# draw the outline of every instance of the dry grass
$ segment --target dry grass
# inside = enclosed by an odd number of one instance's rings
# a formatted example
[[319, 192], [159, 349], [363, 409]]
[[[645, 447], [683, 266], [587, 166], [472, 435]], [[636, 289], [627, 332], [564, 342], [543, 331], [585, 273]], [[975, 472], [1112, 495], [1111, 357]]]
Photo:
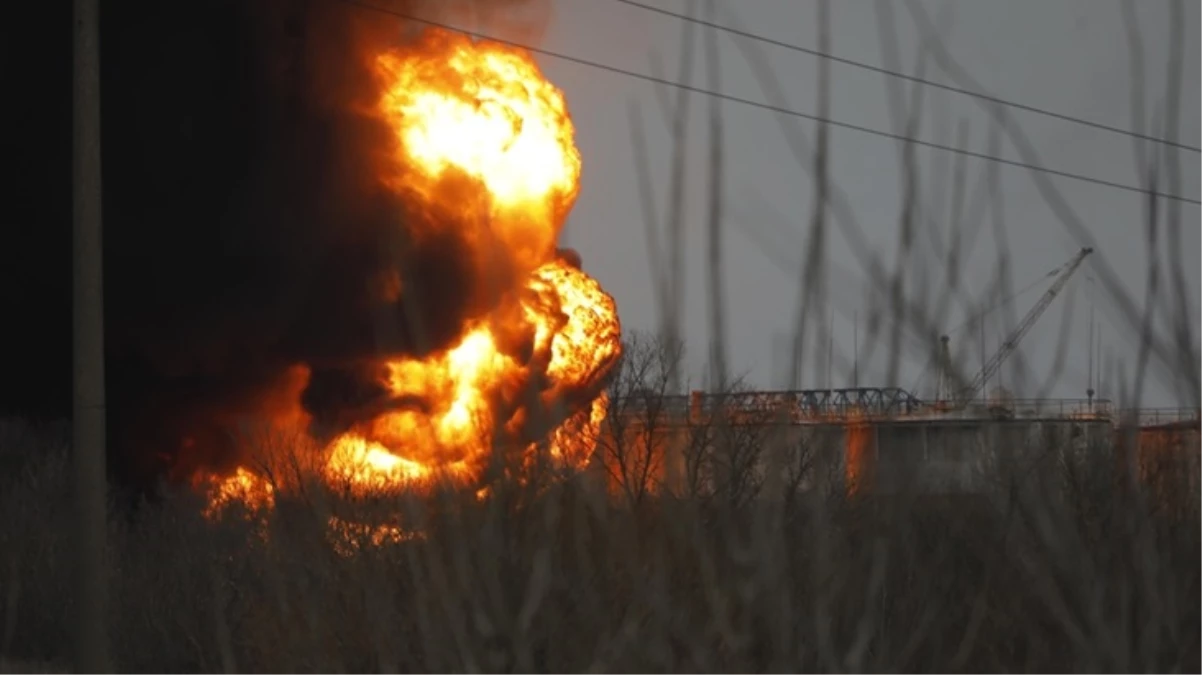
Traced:
[[[582, 479], [496, 490], [487, 502], [451, 493], [419, 502], [341, 505], [366, 519], [399, 512], [411, 513], [425, 538], [342, 554], [327, 536], [325, 507], [304, 500], [280, 501], [263, 538], [255, 521], [233, 517], [209, 524], [188, 494], [109, 519], [109, 631], [115, 668], [124, 671], [495, 671], [980, 671], [1199, 672], [1202, 668], [1202, 536], [1196, 488], [1169, 510], [1098, 464], [1085, 474], [1049, 467], [1002, 485], [1001, 498], [850, 499], [810, 491], [767, 500], [731, 490], [674, 497], [637, 491], [638, 499], [608, 499]], [[889, 359], [887, 384], [893, 385], [904, 353], [926, 355], [958, 305], [968, 317], [1013, 291], [998, 171], [985, 171], [980, 209], [965, 207], [967, 187], [957, 179], [945, 223], [939, 181], [922, 175], [913, 143], [899, 143], [899, 173], [905, 178], [892, 265], [868, 247], [848, 197], [828, 175], [828, 126], [820, 121], [810, 139], [793, 118], [780, 115], [781, 134], [813, 185], [812, 211], [794, 233], [803, 243], [791, 272], [798, 281], [791, 375], [796, 383], [811, 359], [822, 371], [831, 299], [828, 243], [837, 233], [849, 240], [874, 301], [865, 306], [868, 352], [879, 346]], [[66, 663], [71, 651], [72, 585], [70, 483], [63, 435], [9, 424], [0, 435], [0, 592], [3, 668]], [[1199, 399], [1197, 324], [1183, 292], [1152, 293], [1141, 304], [1104, 263], [1096, 263], [1100, 291], [1139, 342], [1131, 403], [1137, 403], [1146, 372], [1166, 378], [1194, 406]], [[682, 336], [684, 205], [688, 97], [682, 89], [674, 100], [661, 91], [661, 110], [674, 141], [667, 205], [654, 204], [648, 160], [638, 156], [650, 262], [664, 337], [673, 344]], [[709, 110], [710, 149], [707, 216], [711, 383], [728, 383], [723, 290], [723, 119], [717, 104]], [[1156, 197], [1160, 164], [1140, 160], [1147, 207], [1148, 274], [1177, 291], [1184, 290], [1180, 211]], [[995, 238], [997, 272], [983, 298], [967, 298], [961, 228], [983, 229], [987, 220]], [[1000, 107], [988, 106], [991, 155], [1005, 142], [1029, 165], [1043, 165], [1034, 145]], [[921, 90], [890, 79], [890, 107], [896, 131], [913, 138], [923, 111]], [[1044, 173], [1031, 174], [1062, 229], [1083, 245], [1092, 242], [1088, 229]], [[922, 19], [930, 47], [914, 71], [929, 67], [965, 88], [980, 90], [942, 47], [932, 21]], [[738, 44], [770, 104], [788, 107], [781, 84], [753, 45]], [[655, 395], [679, 391], [684, 376], [670, 360]], [[1163, 179], [1175, 193], [1182, 160], [1165, 150]], [[753, 439], [730, 437], [727, 456], [763, 453]], [[706, 34], [706, 82], [718, 89], [716, 47]], [[900, 63], [891, 17], [880, 35], [890, 62]], [[730, 462], [726, 486], [753, 484], [743, 463]], [[822, 69], [815, 107], [825, 119], [830, 75]], [[1178, 135], [1175, 105], [1167, 105], [1164, 136]], [[824, 2], [817, 42], [824, 51], [830, 42]], [[947, 242], [923, 259], [923, 242], [937, 235]], [[690, 83], [693, 68], [682, 62], [679, 80]], [[1172, 34], [1172, 54], [1182, 53], [1180, 34]], [[1155, 154], [1136, 143], [1140, 159]], [[934, 274], [915, 281], [911, 269]], [[1133, 86], [1133, 106], [1145, 107]]]
[[[325, 510], [300, 500], [278, 504], [265, 543], [246, 518], [205, 523], [193, 498], [183, 494], [110, 523], [110, 634], [115, 667], [121, 671], [192, 672], [494, 671], [1048, 671], [1198, 672], [1199, 666], [1200, 522], [1195, 500], [1187, 511], [1156, 512], [1114, 490], [1020, 490], [1000, 508], [970, 499], [852, 501], [809, 493], [788, 500], [646, 497], [631, 509], [599, 494], [583, 477], [534, 490], [500, 489], [486, 503], [448, 493], [421, 504], [357, 504], [360, 517], [405, 510], [426, 538], [339, 555], [322, 526]], [[69, 662], [71, 598], [68, 489], [63, 443], [9, 423], [4, 438], [5, 472], [0, 546], [4, 564], [2, 649], [21, 668]]]

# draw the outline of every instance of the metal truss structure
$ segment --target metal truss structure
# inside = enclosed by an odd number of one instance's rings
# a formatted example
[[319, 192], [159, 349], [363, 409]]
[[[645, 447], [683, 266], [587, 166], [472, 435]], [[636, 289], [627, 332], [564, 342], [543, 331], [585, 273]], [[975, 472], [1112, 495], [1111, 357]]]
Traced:
[[924, 403], [908, 391], [895, 387], [860, 387], [840, 389], [818, 389], [770, 392], [750, 392], [719, 395], [702, 393], [699, 403], [702, 411], [711, 412], [720, 406], [726, 410], [750, 413], [769, 413], [786, 411], [806, 417], [841, 417], [855, 415], [870, 417], [882, 417], [913, 414], [926, 407]]
[[904, 389], [893, 387], [862, 387], [858, 388], [757, 392], [742, 392], [723, 394], [695, 392], [691, 395], [656, 397], [638, 393], [614, 400], [610, 410], [661, 412], [671, 415], [701, 414], [712, 415], [720, 410], [742, 418], [758, 418], [766, 421], [775, 416], [793, 420], [854, 417], [876, 418], [902, 416], [917, 413], [927, 408], [926, 404]]

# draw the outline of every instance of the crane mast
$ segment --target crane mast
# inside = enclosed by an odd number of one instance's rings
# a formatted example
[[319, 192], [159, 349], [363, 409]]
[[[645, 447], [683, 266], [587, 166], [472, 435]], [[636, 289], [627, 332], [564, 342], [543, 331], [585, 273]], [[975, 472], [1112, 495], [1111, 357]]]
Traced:
[[1002, 364], [1013, 352], [1026, 334], [1064, 287], [1081, 264], [1094, 250], [1089, 247], [1084, 247], [1062, 266], [1056, 279], [1035, 305], [1026, 314], [1015, 329], [1003, 341], [999, 348], [985, 364], [968, 385], [959, 390], [952, 398], [954, 403], [962, 405], [973, 399], [987, 380], [995, 374]]

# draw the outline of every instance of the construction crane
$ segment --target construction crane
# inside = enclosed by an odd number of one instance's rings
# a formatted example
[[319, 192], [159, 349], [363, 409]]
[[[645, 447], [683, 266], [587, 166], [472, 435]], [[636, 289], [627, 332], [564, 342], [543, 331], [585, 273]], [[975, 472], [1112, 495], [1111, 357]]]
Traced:
[[[1013, 353], [1027, 333], [1061, 291], [1084, 260], [1094, 251], [1086, 246], [1060, 267], [1050, 273], [1056, 275], [1055, 281], [1023, 318], [1015, 329], [1004, 339], [999, 348], [967, 385], [952, 393], [949, 400], [941, 401], [941, 408], [957, 408], [962, 407], [975, 398], [986, 381], [996, 373], [1004, 361]], [[949, 338], [945, 335], [941, 337], [944, 378], [950, 377], [950, 360], [947, 347]], [[947, 387], [946, 391], [951, 391], [951, 387]]]

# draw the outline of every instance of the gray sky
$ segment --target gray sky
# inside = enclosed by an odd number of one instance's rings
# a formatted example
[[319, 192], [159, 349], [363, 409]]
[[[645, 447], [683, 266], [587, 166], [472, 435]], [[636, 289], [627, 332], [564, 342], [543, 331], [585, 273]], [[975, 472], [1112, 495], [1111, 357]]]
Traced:
[[[943, 21], [945, 43], [958, 62], [995, 96], [1118, 127], [1131, 128], [1129, 54], [1118, 0], [959, 0], [953, 3], [926, 1], [927, 12]], [[657, 318], [632, 149], [628, 109], [632, 102], [643, 111], [659, 211], [665, 212], [672, 150], [653, 84], [540, 55], [546, 73], [567, 95], [584, 164], [583, 188], [567, 229], [566, 243], [581, 251], [587, 268], [616, 297], [625, 329], [655, 329]], [[772, 112], [724, 102], [727, 170], [726, 274], [731, 368], [762, 388], [781, 386], [784, 336], [791, 335], [798, 295], [796, 273], [781, 272], [746, 233], [748, 229], [780, 236], [782, 257], [797, 261], [811, 205], [811, 179], [794, 160]], [[652, 73], [652, 51], [661, 54], [664, 75], [676, 80], [682, 22], [608, 0], [556, 0], [556, 14], [541, 47], [634, 71]], [[847, 195], [857, 218], [880, 256], [891, 265], [898, 240], [901, 182], [897, 142], [837, 128], [831, 135], [831, 178]], [[1042, 200], [1026, 170], [1004, 167], [1000, 170], [1014, 291], [1027, 286], [1069, 258], [1081, 246]], [[1099, 252], [1139, 301], [1144, 291], [1146, 264], [1141, 195], [1055, 177], [1055, 184], [1092, 233]], [[685, 327], [694, 381], [703, 374], [708, 334], [705, 245], [707, 98], [693, 95], [687, 153], [693, 168], [687, 186]], [[1018, 111], [1013, 117], [1037, 145], [1045, 166], [1136, 186], [1132, 138]], [[1022, 342], [1021, 357], [1037, 375], [1049, 372], [1070, 295], [1073, 307], [1067, 364], [1051, 395], [1082, 398], [1087, 385], [1089, 310], [1094, 295], [1086, 266]], [[902, 1], [892, 3], [901, 59], [890, 63], [881, 48], [876, 4], [869, 0], [833, 1], [831, 51], [836, 55], [913, 73], [918, 43], [915, 26]], [[720, 24], [734, 16], [746, 31], [817, 49], [815, 0], [718, 0]], [[835, 63], [831, 65], [833, 119], [883, 130], [893, 127], [884, 76]], [[926, 88], [920, 138], [955, 145], [957, 123], [965, 122], [971, 149], [985, 151], [991, 125], [983, 108], [967, 97]], [[851, 356], [853, 312], [868, 313], [858, 265], [841, 233], [834, 232], [827, 260], [846, 271], [834, 289], [836, 353]], [[1161, 0], [1136, 1], [1144, 40], [1147, 102], [1164, 99], [1169, 3]], [[1180, 141], [1199, 145], [1199, 5], [1186, 1]], [[766, 45], [761, 47], [787, 90], [790, 108], [815, 113], [817, 58]], [[767, 101], [730, 35], [719, 36], [724, 92], [753, 100]], [[968, 256], [967, 284], [978, 293], [993, 278], [997, 251], [987, 220]], [[1199, 306], [1199, 208], [1183, 203], [1186, 272], [1194, 311]], [[1096, 300], [1104, 351], [1134, 360], [1135, 342], [1121, 340], [1112, 303]], [[940, 170], [950, 177], [953, 157], [941, 151], [919, 150], [924, 197], [938, 197]], [[917, 354], [904, 362], [898, 385], [929, 389], [926, 357]], [[1182, 195], [1199, 195], [1199, 154], [1181, 151]], [[860, 362], [860, 385], [886, 384], [884, 345], [869, 363]], [[963, 330], [952, 335], [955, 351], [967, 351], [979, 368], [979, 334]], [[1143, 405], [1176, 405], [1162, 378], [1149, 384]], [[946, 179], [935, 215], [946, 239], [951, 189]], [[1047, 287], [1046, 282], [1016, 299], [1014, 312], [1020, 318]], [[972, 158], [963, 163], [969, 187], [981, 180], [988, 163]], [[986, 335], [989, 352], [997, 348], [1004, 314], [996, 313]], [[698, 29], [694, 84], [707, 87]], [[644, 0], [665, 9], [684, 12], [685, 0]], [[802, 386], [823, 386], [827, 373], [811, 371]], [[935, 269], [931, 239], [920, 237], [929, 269]], [[815, 123], [797, 118], [791, 122], [812, 139]], [[1012, 358], [1002, 375], [1012, 386], [1018, 362]], [[836, 366], [835, 386], [849, 385], [850, 375]], [[947, 81], [932, 61], [924, 76]], [[1002, 155], [1016, 159], [1016, 152], [1004, 142]], [[956, 310], [947, 329], [964, 320]]]

